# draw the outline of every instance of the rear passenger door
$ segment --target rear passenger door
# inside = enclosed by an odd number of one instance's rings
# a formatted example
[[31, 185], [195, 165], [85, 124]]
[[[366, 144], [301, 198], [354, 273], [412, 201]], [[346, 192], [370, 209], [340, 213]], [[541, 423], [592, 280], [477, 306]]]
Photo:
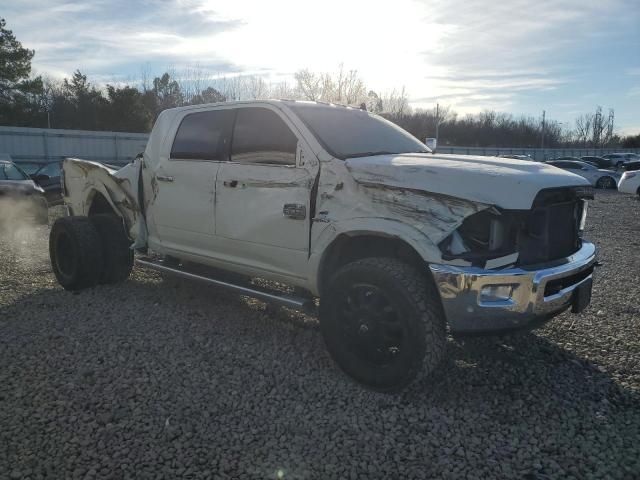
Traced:
[[218, 251], [224, 255], [224, 261], [287, 276], [305, 277], [308, 254], [310, 223], [310, 197], [317, 170], [317, 162], [300, 162], [301, 156], [306, 154], [309, 159], [311, 153], [292, 122], [274, 107], [266, 106], [237, 108], [231, 146], [230, 161], [221, 165], [216, 180], [215, 226]]
[[233, 117], [233, 111], [228, 109], [213, 110], [188, 113], [181, 120], [174, 137], [167, 140], [171, 143], [164, 158], [160, 158], [152, 179], [154, 200], [151, 204], [149, 213], [157, 231], [160, 243], [166, 248], [180, 252], [185, 252], [202, 256], [209, 255], [213, 239], [215, 226], [214, 215], [214, 199], [215, 181], [220, 162], [228, 159], [228, 148]]

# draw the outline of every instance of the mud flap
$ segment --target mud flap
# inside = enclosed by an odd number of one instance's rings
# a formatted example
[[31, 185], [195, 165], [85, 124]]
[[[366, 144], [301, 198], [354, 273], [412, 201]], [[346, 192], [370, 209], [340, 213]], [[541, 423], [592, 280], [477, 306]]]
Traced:
[[590, 278], [585, 281], [576, 288], [573, 295], [572, 307], [571, 309], [572, 313], [579, 313], [586, 309], [589, 304], [591, 300], [592, 286], [592, 279]]

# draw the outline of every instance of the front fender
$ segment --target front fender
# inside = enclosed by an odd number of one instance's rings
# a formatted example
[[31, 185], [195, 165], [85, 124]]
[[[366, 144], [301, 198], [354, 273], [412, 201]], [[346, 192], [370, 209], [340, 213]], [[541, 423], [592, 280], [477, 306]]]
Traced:
[[[361, 217], [331, 222], [325, 226], [315, 239], [312, 248], [309, 260], [309, 288], [315, 295], [319, 295], [319, 287], [321, 267], [331, 246], [339, 236], [344, 235], [354, 236], [369, 235], [398, 239], [406, 243], [411, 247], [428, 263], [441, 262], [441, 253], [438, 247], [427, 236], [414, 226], [391, 218]], [[316, 220], [314, 228], [321, 224]]]

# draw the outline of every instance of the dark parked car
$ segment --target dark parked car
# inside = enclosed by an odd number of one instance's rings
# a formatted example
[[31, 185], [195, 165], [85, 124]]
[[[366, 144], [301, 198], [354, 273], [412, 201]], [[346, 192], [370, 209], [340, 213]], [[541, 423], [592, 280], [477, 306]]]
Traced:
[[[44, 224], [48, 223], [48, 205], [42, 188], [35, 184], [33, 180], [10, 160], [0, 159], [0, 223], [6, 227], [7, 222], [26, 221]], [[6, 154], [3, 158], [7, 158]]]
[[621, 168], [626, 171], [636, 171], [640, 170], [640, 161], [632, 161], [627, 163]]
[[573, 156], [560, 156], [562, 157], [557, 157], [553, 159], [549, 160], [550, 161], [566, 160], [567, 161], [582, 161], [581, 158]]
[[621, 167], [629, 162], [636, 161], [640, 161], [640, 155], [633, 153], [624, 152], [622, 153], [616, 153], [603, 155], [603, 158], [608, 159], [617, 167]]
[[52, 162], [43, 165], [33, 173], [29, 175], [38, 185], [44, 189], [46, 199], [50, 206], [63, 204], [60, 178], [61, 172], [60, 162]]
[[601, 169], [615, 168], [615, 165], [608, 159], [602, 157], [596, 156], [582, 156], [580, 159], [581, 161], [589, 163], [596, 166]]

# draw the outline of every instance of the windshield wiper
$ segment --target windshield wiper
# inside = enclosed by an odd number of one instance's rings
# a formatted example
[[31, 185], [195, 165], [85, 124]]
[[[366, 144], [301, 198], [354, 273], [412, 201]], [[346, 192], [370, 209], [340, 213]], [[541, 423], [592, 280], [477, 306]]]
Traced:
[[346, 155], [341, 158], [346, 159], [360, 157], [377, 156], [379, 155], [398, 154], [398, 152], [384, 151], [372, 151], [368, 152], [362, 152]]

